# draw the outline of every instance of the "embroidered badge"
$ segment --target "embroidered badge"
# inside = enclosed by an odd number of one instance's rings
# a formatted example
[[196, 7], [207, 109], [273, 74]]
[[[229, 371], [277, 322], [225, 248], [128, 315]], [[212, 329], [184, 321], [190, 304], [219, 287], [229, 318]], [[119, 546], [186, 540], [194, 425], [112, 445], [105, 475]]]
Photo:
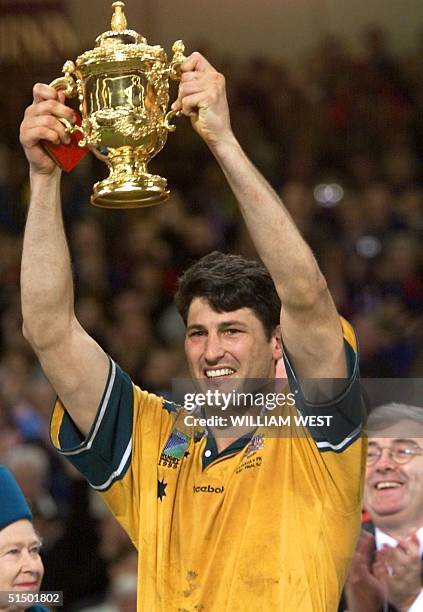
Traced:
[[254, 435], [249, 444], [246, 448], [244, 453], [244, 457], [248, 457], [265, 447], [264, 443], [263, 436], [262, 434], [257, 434], [255, 435]]
[[175, 429], [172, 433], [167, 442], [163, 450], [163, 454], [174, 458], [181, 459], [186, 451], [190, 441], [190, 437], [183, 433]]

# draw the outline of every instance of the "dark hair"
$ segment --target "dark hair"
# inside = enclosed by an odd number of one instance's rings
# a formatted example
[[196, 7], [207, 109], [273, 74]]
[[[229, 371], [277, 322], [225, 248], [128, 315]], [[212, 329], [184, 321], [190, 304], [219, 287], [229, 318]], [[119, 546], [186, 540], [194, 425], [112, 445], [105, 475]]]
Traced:
[[267, 338], [270, 339], [272, 332], [279, 323], [281, 303], [273, 282], [268, 272], [264, 266], [256, 261], [246, 259], [237, 255], [230, 255], [215, 251], [202, 258], [186, 270], [179, 280], [175, 300], [178, 309], [186, 325], [189, 307], [193, 299], [197, 297], [205, 298], [216, 312], [228, 312], [246, 307], [251, 309], [263, 325]]

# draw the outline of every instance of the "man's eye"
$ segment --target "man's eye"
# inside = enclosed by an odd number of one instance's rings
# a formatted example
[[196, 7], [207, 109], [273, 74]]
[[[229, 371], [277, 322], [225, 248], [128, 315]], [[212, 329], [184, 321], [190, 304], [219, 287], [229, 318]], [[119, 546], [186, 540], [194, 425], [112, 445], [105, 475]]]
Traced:
[[18, 555], [20, 551], [18, 550], [20, 549], [15, 548], [13, 549], [9, 549], [11, 550], [7, 551], [7, 554], [12, 555]]
[[36, 556], [40, 554], [41, 546], [42, 545], [37, 545], [33, 547], [31, 547], [30, 552], [32, 555]]
[[189, 337], [200, 337], [205, 335], [205, 331], [201, 330], [195, 330], [197, 331], [192, 331], [189, 335]]
[[235, 328], [227, 328], [224, 333], [227, 335], [234, 335], [240, 332], [239, 331], [239, 330]]

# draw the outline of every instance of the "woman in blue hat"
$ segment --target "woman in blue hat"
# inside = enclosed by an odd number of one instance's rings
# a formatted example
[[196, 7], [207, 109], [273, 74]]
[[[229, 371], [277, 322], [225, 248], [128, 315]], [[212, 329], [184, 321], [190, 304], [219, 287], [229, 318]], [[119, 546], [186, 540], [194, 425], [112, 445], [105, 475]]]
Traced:
[[41, 612], [45, 608], [19, 602], [21, 592], [38, 594], [44, 572], [43, 564], [40, 555], [41, 542], [33, 527], [31, 512], [21, 490], [11, 472], [5, 467], [0, 465], [0, 593], [3, 597], [0, 601], [0, 612], [6, 611], [10, 612], [25, 609], [32, 612]]

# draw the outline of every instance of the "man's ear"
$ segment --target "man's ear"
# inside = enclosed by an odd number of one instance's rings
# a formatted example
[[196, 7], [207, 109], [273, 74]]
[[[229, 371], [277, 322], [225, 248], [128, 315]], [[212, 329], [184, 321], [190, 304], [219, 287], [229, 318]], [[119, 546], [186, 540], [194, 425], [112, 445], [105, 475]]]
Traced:
[[283, 350], [282, 342], [281, 331], [280, 325], [275, 327], [272, 333], [271, 341], [273, 358], [277, 362], [282, 358]]

